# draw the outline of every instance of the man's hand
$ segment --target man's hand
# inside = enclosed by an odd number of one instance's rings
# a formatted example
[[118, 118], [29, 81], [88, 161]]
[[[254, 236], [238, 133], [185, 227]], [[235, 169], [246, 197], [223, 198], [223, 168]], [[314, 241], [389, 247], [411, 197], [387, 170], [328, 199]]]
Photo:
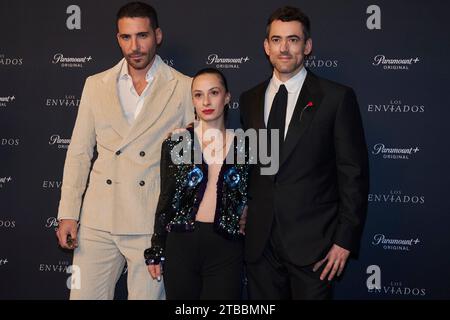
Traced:
[[239, 223], [239, 233], [245, 235], [245, 228], [247, 216], [248, 208], [248, 206], [246, 205], [243, 210], [243, 212], [240, 218]]
[[325, 258], [315, 264], [313, 271], [316, 272], [321, 266], [324, 262], [328, 260], [328, 262], [322, 273], [320, 277], [321, 281], [325, 279], [329, 272], [328, 280], [331, 281], [337, 273], [337, 276], [340, 276], [345, 267], [348, 258], [350, 254], [350, 251], [339, 246], [334, 244], [330, 250]]
[[156, 280], [161, 281], [161, 277], [162, 271], [161, 264], [150, 264], [152, 265], [148, 265], [148, 270], [150, 274], [153, 279], [158, 279]]
[[[65, 249], [73, 249], [77, 247], [78, 247], [77, 237], [78, 223], [76, 220], [68, 219], [64, 219], [59, 221], [59, 225], [56, 234], [60, 246]], [[70, 235], [71, 240], [68, 241], [68, 236]]]

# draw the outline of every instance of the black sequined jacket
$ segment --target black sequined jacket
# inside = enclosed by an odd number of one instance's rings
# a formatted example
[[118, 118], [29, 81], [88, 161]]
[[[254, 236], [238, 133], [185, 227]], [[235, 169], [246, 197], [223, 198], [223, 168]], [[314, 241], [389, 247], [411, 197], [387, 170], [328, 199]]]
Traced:
[[[155, 216], [154, 233], [151, 240], [152, 244], [151, 248], [146, 249], [144, 255], [147, 264], [157, 264], [164, 259], [164, 250], [167, 233], [172, 231], [181, 232], [193, 231], [195, 227], [195, 218], [206, 188], [208, 176], [208, 166], [205, 162], [199, 148], [193, 129], [191, 128], [175, 141], [170, 137], [162, 143], [161, 158], [161, 190]], [[227, 158], [233, 155], [232, 161], [224, 161], [219, 174], [217, 185], [217, 197], [214, 221], [214, 231], [229, 239], [237, 239], [243, 237], [239, 231], [239, 220], [247, 201], [247, 189], [249, 169], [249, 148], [243, 143], [243, 139], [236, 135], [233, 144], [228, 153]], [[190, 158], [183, 161], [182, 157], [190, 154]], [[198, 163], [194, 161], [196, 157], [195, 152], [197, 152]], [[172, 162], [172, 154], [177, 161]]]

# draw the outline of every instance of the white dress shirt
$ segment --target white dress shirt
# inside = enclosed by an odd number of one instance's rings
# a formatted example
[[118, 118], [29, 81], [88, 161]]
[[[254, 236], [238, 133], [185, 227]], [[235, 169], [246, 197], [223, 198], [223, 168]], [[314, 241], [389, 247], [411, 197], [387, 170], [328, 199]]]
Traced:
[[285, 128], [284, 137], [286, 138], [287, 133], [290, 122], [302, 87], [306, 77], [307, 73], [306, 69], [303, 67], [296, 75], [284, 83], [278, 79], [274, 72], [272, 77], [266, 90], [265, 96], [264, 113], [264, 120], [267, 128], [267, 123], [269, 118], [270, 112], [274, 98], [278, 90], [280, 85], [284, 84], [288, 92], [288, 100], [286, 112]]
[[151, 67], [146, 74], [147, 85], [139, 96], [134, 87], [132, 78], [129, 74], [128, 69], [128, 65], [126, 61], [123, 63], [117, 83], [120, 102], [125, 116], [127, 121], [131, 125], [137, 117], [141, 111], [144, 103], [144, 100], [150, 91], [149, 89], [154, 79], [155, 74], [161, 59], [157, 54]]

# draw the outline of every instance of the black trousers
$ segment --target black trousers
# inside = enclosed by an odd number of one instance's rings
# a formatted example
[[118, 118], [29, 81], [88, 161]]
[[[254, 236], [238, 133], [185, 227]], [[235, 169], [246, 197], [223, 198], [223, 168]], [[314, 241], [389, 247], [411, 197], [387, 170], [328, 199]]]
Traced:
[[163, 276], [167, 300], [226, 299], [240, 299], [242, 294], [243, 250], [243, 240], [228, 240], [214, 231], [212, 223], [195, 222], [195, 230], [191, 232], [169, 232], [166, 242], [166, 258], [163, 268]]
[[274, 300], [327, 300], [331, 299], [332, 291], [332, 281], [324, 280], [320, 280], [320, 276], [326, 264], [326, 262], [315, 272], [312, 271], [315, 263], [307, 266], [298, 266], [288, 261], [284, 249], [272, 232], [272, 236], [268, 243], [261, 258], [254, 263], [247, 263], [246, 267], [248, 284], [248, 297], [252, 300], [263, 300], [267, 299]]

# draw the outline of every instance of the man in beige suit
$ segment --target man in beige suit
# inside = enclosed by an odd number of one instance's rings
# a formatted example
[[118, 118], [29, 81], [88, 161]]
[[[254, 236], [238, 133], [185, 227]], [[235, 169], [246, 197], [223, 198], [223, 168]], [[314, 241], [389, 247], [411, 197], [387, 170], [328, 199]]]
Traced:
[[[151, 246], [151, 234], [153, 230], [154, 215], [160, 191], [160, 157], [161, 143], [172, 129], [185, 126], [193, 121], [194, 115], [190, 91], [191, 79], [165, 64], [155, 51], [162, 40], [162, 32], [159, 27], [155, 10], [147, 4], [135, 2], [122, 6], [117, 15], [117, 38], [124, 57], [116, 66], [104, 72], [88, 77], [84, 87], [77, 117], [65, 163], [61, 198], [58, 215], [59, 225], [57, 236], [61, 247], [75, 249], [73, 265], [79, 267], [80, 286], [71, 288], [70, 299], [113, 299], [115, 286], [126, 262], [128, 269], [128, 299], [164, 299], [164, 289], [162, 283], [151, 279], [148, 274], [143, 255], [144, 250]], [[91, 169], [91, 160], [96, 146], [98, 156]]]

